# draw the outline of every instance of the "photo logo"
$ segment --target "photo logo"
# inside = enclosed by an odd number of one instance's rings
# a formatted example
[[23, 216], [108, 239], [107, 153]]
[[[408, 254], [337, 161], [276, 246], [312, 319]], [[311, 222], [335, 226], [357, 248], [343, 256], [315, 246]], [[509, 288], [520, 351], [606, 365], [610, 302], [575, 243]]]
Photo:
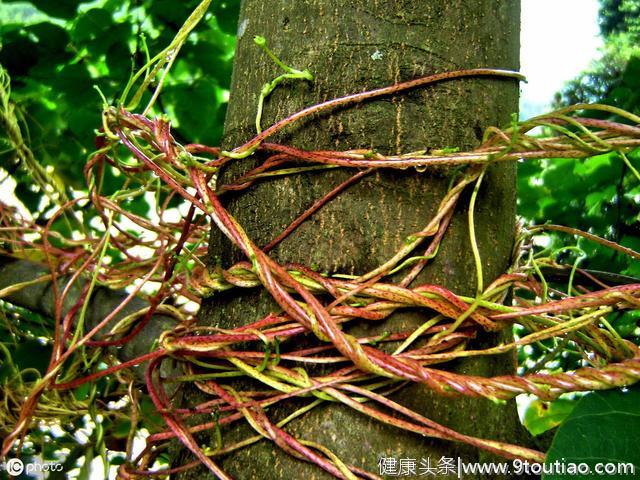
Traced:
[[15, 458], [7, 461], [5, 468], [10, 476], [17, 476], [21, 474], [24, 470], [24, 463], [19, 459]]

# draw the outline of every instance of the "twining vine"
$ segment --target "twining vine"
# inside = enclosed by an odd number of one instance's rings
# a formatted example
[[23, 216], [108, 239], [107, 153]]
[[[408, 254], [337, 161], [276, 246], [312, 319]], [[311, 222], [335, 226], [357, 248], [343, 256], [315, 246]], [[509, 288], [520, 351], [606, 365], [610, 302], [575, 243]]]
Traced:
[[[640, 260], [640, 253], [569, 226], [542, 225], [520, 231], [512, 268], [489, 285], [482, 284], [482, 262], [474, 234], [474, 207], [485, 170], [492, 163], [547, 158], [582, 158], [615, 151], [640, 180], [626, 153], [640, 146], [640, 117], [607, 105], [575, 105], [504, 128], [489, 127], [479, 148], [464, 152], [449, 150], [388, 155], [369, 150], [309, 151], [269, 141], [278, 131], [314, 113], [463, 77], [502, 77], [522, 79], [518, 73], [486, 68], [441, 73], [313, 105], [261, 130], [262, 101], [284, 80], [313, 81], [312, 73], [285, 66], [258, 36], [256, 42], [286, 72], [262, 88], [256, 122], [257, 136], [229, 152], [201, 144], [181, 144], [173, 137], [168, 119], [149, 114], [183, 42], [206, 11], [210, 1], [204, 0], [187, 21], [172, 44], [132, 77], [116, 107], [105, 104], [96, 150], [84, 168], [89, 197], [70, 199], [57, 195], [60, 207], [43, 227], [12, 215], [2, 215], [3, 254], [19, 258], [40, 258], [48, 267], [47, 273], [0, 291], [2, 299], [39, 282], [53, 287], [54, 347], [47, 374], [35, 382], [15, 382], [3, 414], [12, 418], [14, 428], [2, 445], [3, 456], [20, 443], [36, 419], [73, 415], [73, 389], [110, 375], [128, 385], [132, 422], [126, 462], [119, 468], [119, 476], [129, 478], [179, 472], [204, 463], [219, 479], [229, 478], [215, 459], [266, 438], [294, 457], [309, 461], [338, 478], [379, 478], [343, 461], [324, 446], [287, 433], [286, 424], [324, 402], [338, 402], [383, 423], [434, 438], [465, 443], [510, 458], [544, 461], [544, 453], [520, 446], [463, 435], [391, 400], [387, 394], [415, 381], [442, 395], [467, 395], [501, 402], [527, 392], [547, 401], [565, 393], [627, 386], [640, 379], [640, 349], [620, 336], [606, 319], [611, 312], [640, 308], [640, 283], [609, 286], [573, 265], [566, 293], [551, 288], [542, 273], [545, 266], [561, 267], [553, 255], [532, 254], [530, 236], [544, 229], [580, 236]], [[322, 274], [306, 266], [277, 264], [267, 253], [302, 223], [348, 187], [376, 169], [414, 169], [420, 173], [440, 164], [461, 167], [431, 220], [406, 240], [398, 252], [377, 268], [357, 276]], [[267, 178], [329, 168], [349, 168], [355, 175], [329, 191], [266, 246], [256, 245], [220, 201], [226, 192], [242, 190]], [[561, 338], [584, 357], [583, 367], [571, 372], [480, 377], [449, 372], [438, 366], [455, 358], [499, 354], [551, 338]], [[474, 255], [477, 277], [477, 295], [468, 298], [437, 285], [410, 285], [436, 254], [463, 191], [472, 189], [468, 212], [469, 246]], [[192, 306], [203, 298], [231, 288], [265, 288], [282, 310], [231, 331], [195, 325]], [[132, 366], [143, 365], [145, 386], [167, 428], [148, 437], [145, 449], [134, 457], [131, 450], [139, 410]], [[134, 341], [159, 314], [174, 318], [176, 327], [165, 331], [147, 353], [99, 368], [99, 348], [118, 347]], [[373, 337], [357, 337], [344, 332], [343, 326], [356, 320], [380, 323], [398, 309], [419, 308], [430, 318], [416, 329]], [[202, 262], [209, 228], [218, 228], [247, 258], [228, 269], [207, 269]], [[84, 230], [76, 210], [89, 202], [98, 210], [104, 235], [65, 238], [50, 229], [54, 221], [64, 217], [80, 235]], [[89, 328], [84, 324], [92, 295], [101, 287], [127, 290], [119, 306]], [[516, 323], [528, 332], [510, 343], [481, 350], [469, 350], [468, 343], [478, 332], [511, 329]], [[197, 457], [193, 462], [158, 471], [151, 468], [168, 441], [176, 438]], [[230, 184], [215, 183], [220, 168], [256, 153], [266, 160]], [[190, 382], [210, 398], [197, 406], [173, 405], [167, 385]], [[9, 80], [3, 72], [3, 123], [13, 125], [13, 140], [27, 163], [37, 164], [23, 142], [8, 99]], [[309, 399], [308, 404], [277, 423], [269, 417], [269, 407], [294, 397]], [[232, 444], [219, 436], [220, 426], [246, 421], [257, 434]], [[126, 211], [126, 203], [150, 192], [157, 196], [155, 218]], [[108, 196], [102, 193], [103, 173], [113, 167], [127, 179], [122, 189]], [[225, 383], [224, 378], [246, 376], [260, 383], [262, 390], [238, 390]], [[165, 214], [175, 199], [187, 201], [186, 215], [169, 222]], [[630, 123], [589, 118], [580, 112], [606, 111]], [[294, 340], [311, 331], [319, 346], [298, 348]], [[183, 365], [179, 373], [159, 374], [164, 361], [169, 358]], [[209, 430], [216, 445], [199, 445], [194, 435]], [[140, 114], [134, 112], [151, 85], [154, 93]], [[139, 296], [147, 299], [144, 308], [128, 312]], [[212, 420], [194, 424], [190, 418], [209, 413]], [[395, 284], [384, 279], [400, 271], [405, 275]], [[309, 366], [325, 365], [324, 374], [314, 376]], [[69, 308], [67, 304], [74, 288], [82, 290]], [[549, 134], [540, 138], [530, 132], [540, 126]], [[397, 346], [393, 352], [378, 347], [383, 343]], [[114, 260], [113, 250], [120, 252], [121, 261]], [[37, 169], [40, 183], [47, 178]], [[562, 351], [551, 351], [548, 360]]]

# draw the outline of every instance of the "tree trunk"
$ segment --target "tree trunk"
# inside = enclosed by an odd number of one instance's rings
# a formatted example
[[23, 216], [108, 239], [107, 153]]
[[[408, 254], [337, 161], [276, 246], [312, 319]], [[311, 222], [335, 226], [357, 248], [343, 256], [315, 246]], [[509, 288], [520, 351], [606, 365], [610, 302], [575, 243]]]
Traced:
[[[309, 69], [316, 77], [312, 83], [297, 81], [280, 85], [265, 104], [264, 126], [307, 106], [338, 96], [366, 90], [438, 72], [480, 67], [517, 70], [519, 51], [519, 1], [468, 0], [396, 1], [358, 0], [343, 2], [332, 0], [245, 0], [241, 7], [239, 35], [225, 137], [227, 147], [237, 146], [253, 136], [257, 98], [262, 85], [282, 72], [253, 42], [254, 34], [266, 37], [271, 48], [290, 66]], [[451, 81], [315, 116], [290, 127], [274, 141], [309, 149], [335, 149], [370, 148], [385, 154], [449, 147], [472, 148], [478, 144], [486, 126], [507, 124], [512, 113], [517, 111], [518, 84], [512, 79], [471, 78]], [[431, 169], [421, 173], [411, 169], [404, 172], [379, 170], [348, 189], [310, 218], [270, 254], [280, 263], [299, 262], [328, 273], [362, 274], [382, 264], [402, 246], [406, 237], [422, 229], [432, 217], [449, 184], [451, 169]], [[430, 459], [434, 465], [442, 456], [470, 461], [488, 460], [488, 456], [468, 446], [426, 438], [378, 423], [344, 406], [332, 404], [320, 407], [286, 427], [294, 436], [323, 444], [347, 463], [377, 473], [379, 457]], [[282, 177], [260, 183], [226, 200], [228, 208], [258, 246], [267, 244], [313, 202], [355, 172], [342, 169]], [[413, 385], [395, 394], [392, 398], [434, 420], [466, 434], [505, 441], [520, 441], [520, 427], [513, 402], [506, 406], [469, 398], [439, 398], [422, 385]], [[514, 238], [515, 202], [515, 165], [494, 165], [485, 177], [476, 208], [476, 229], [486, 283], [491, 281], [508, 268]], [[461, 295], [475, 293], [475, 269], [469, 245], [466, 213], [469, 193], [461, 200], [437, 256], [413, 284], [430, 283], [443, 285]], [[327, 478], [327, 474], [315, 466], [293, 459], [266, 439], [221, 461], [224, 469], [238, 479], [270, 479]], [[280, 308], [262, 290], [234, 289], [204, 301], [200, 323], [227, 328], [243, 325]], [[515, 358], [511, 355], [452, 361], [444, 367], [461, 373], [487, 376], [515, 372]], [[368, 335], [418, 326], [430, 317], [423, 311], [402, 310], [380, 324], [360, 324], [349, 327], [350, 333]], [[212, 232], [209, 263], [219, 262], [226, 268], [243, 257], [219, 232]], [[223, 184], [256, 164], [257, 159], [238, 160], [222, 174]], [[497, 335], [484, 335], [473, 344], [476, 348], [499, 342]], [[236, 427], [223, 438], [241, 438], [251, 430]], [[283, 406], [268, 412], [271, 418], [281, 418]], [[189, 403], [199, 397], [196, 392], [186, 392]], [[190, 472], [182, 478], [194, 478], [203, 474]]]

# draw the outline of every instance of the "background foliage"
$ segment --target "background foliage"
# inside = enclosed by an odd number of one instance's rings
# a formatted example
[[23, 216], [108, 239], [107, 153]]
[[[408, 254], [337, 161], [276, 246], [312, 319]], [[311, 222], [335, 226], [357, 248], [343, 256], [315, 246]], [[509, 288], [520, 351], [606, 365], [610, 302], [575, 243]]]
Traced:
[[[12, 99], [17, 103], [25, 131], [29, 132], [28, 142], [36, 157], [56, 181], [69, 190], [84, 188], [83, 168], [85, 159], [94, 149], [94, 130], [100, 127], [99, 113], [102, 102], [95, 84], [111, 103], [120, 95], [129, 75], [144, 65], [147, 52], [157, 52], [170, 43], [180, 26], [198, 2], [191, 0], [176, 2], [169, 0], [109, 0], [88, 2], [39, 0], [32, 5], [24, 2], [5, 2], [2, 8], [0, 63], [7, 69], [12, 81]], [[179, 137], [217, 145], [221, 137], [230, 80], [239, 2], [217, 2], [188, 40], [170, 74], [155, 113], [169, 115]], [[12, 151], [7, 151], [0, 158], [0, 165], [17, 181], [16, 194], [34, 216], [41, 216], [46, 212], [42, 190], [33, 185], [29, 173], [16, 164]], [[108, 177], [108, 190], [115, 191], [121, 186], [123, 179]]]
[[[118, 0], [80, 1], [39, 0], [35, 2], [0, 2], [0, 64], [10, 73], [12, 90], [11, 95], [25, 140], [50, 181], [59, 185], [70, 199], [77, 197], [86, 187], [83, 168], [88, 157], [95, 148], [95, 131], [100, 128], [101, 97], [94, 84], [110, 103], [115, 103], [130, 75], [145, 64], [148, 52], [152, 55], [170, 43], [185, 20], [199, 2], [192, 0]], [[215, 3], [182, 48], [152, 114], [169, 116], [177, 139], [216, 145], [221, 137], [231, 75], [239, 0]], [[100, 456], [113, 466], [125, 460], [117, 453], [125, 450], [130, 421], [122, 410], [112, 407], [123, 395], [115, 381], [103, 380], [91, 388], [79, 387], [74, 395], [77, 403], [68, 405], [68, 411], [59, 414], [76, 419], [57, 428], [44, 425], [31, 431], [23, 453], [23, 461], [37, 455], [43, 461], [64, 461], [64, 474], [52, 474], [49, 478], [62, 478], [71, 471], [80, 478], [91, 478], [90, 462]], [[7, 304], [0, 304], [0, 328], [2, 338], [0, 361], [0, 402], [9, 403], [15, 372], [32, 370], [32, 376], [22, 374], [22, 381], [32, 381], [45, 372], [51, 353], [52, 324], [50, 320]], [[2, 125], [0, 133], [0, 188], [8, 192], [15, 181], [15, 194], [38, 224], [44, 224], [56, 208], [45, 187], [35, 182], [33, 169], [19, 162]], [[147, 396], [141, 392], [141, 429], [152, 433], [163, 428], [164, 423]], [[108, 194], [121, 188], [125, 179], [113, 169], [105, 171], [103, 191]], [[89, 202], [82, 212], [83, 228], [97, 236], [103, 235], [92, 220], [97, 213]], [[151, 208], [148, 197], [137, 197], [127, 207], [135, 213], [144, 214]], [[51, 227], [70, 238], [69, 224], [62, 218]], [[13, 426], [14, 419], [0, 418], [0, 438]], [[85, 406], [89, 404], [96, 405], [90, 412]]]
[[[26, 141], [51, 181], [62, 187], [70, 199], [85, 186], [81, 168], [94, 147], [95, 130], [100, 128], [99, 113], [102, 101], [95, 84], [110, 103], [116, 101], [127, 78], [144, 64], [148, 52], [157, 52], [169, 43], [198, 1], [120, 0], [75, 1], [39, 0], [33, 3], [4, 1], [0, 6], [0, 62], [12, 78], [12, 96]], [[519, 213], [528, 224], [549, 223], [574, 226], [640, 251], [640, 185], [630, 169], [613, 153], [578, 161], [567, 159], [547, 159], [519, 164]], [[154, 113], [170, 117], [177, 139], [216, 145], [220, 141], [230, 82], [239, 0], [218, 1], [188, 40], [170, 74]], [[640, 114], [640, 0], [601, 0], [600, 24], [605, 46], [599, 60], [556, 95], [556, 106], [585, 102], [603, 102]], [[104, 419], [99, 428], [88, 427], [84, 416], [55, 432], [45, 428], [32, 434], [30, 452], [54, 460], [62, 449], [70, 468], [83, 455], [87, 466], [95, 452], [121, 451], [128, 429], [127, 419], [116, 416]], [[17, 309], [3, 310], [4, 348], [0, 357], [0, 384], [10, 382], [9, 359], [20, 370], [45, 371], [49, 353], [47, 320]], [[565, 234], [547, 234], [536, 239], [536, 247], [565, 264], [640, 278], [640, 266], [622, 255], [582, 239], [568, 239]], [[7, 188], [10, 179], [15, 182], [15, 193], [36, 221], [45, 222], [54, 206], [41, 185], [33, 181], [33, 172], [19, 161], [0, 130], [0, 188]], [[524, 418], [527, 426], [538, 434], [557, 425], [572, 411], [574, 400], [562, 399], [549, 406], [533, 403]], [[638, 340], [637, 314], [630, 311], [610, 320], [622, 336]], [[521, 351], [521, 365], [536, 366], [555, 345], [552, 340]], [[95, 397], [108, 401], [110, 385], [104, 380], [93, 389], [78, 389], [77, 400]], [[144, 427], [153, 432], [159, 423], [149, 401], [143, 401]], [[124, 179], [107, 170], [103, 192], [114, 192], [122, 186]], [[129, 205], [134, 212], [150, 209], [142, 196]], [[82, 215], [86, 228], [91, 229], [94, 213], [88, 205]], [[68, 226], [60, 220], [53, 228], [69, 236]], [[90, 448], [80, 444], [77, 435], [84, 430]], [[636, 169], [640, 164], [640, 151], [629, 156]], [[579, 361], [568, 354], [565, 369]], [[78, 475], [88, 477], [89, 469], [83, 468]], [[573, 241], [577, 249], [561, 248]], [[15, 325], [23, 325], [23, 331], [17, 334]], [[110, 456], [111, 464], [117, 464], [117, 457]]]
[[[628, 168], [617, 153], [592, 156], [585, 160], [549, 159], [520, 163], [518, 171], [518, 211], [525, 221], [532, 224], [547, 223], [572, 226], [619, 243], [636, 250], [640, 249], [640, 186], [634, 172]], [[600, 0], [599, 22], [604, 43], [600, 56], [593, 61], [589, 69], [567, 83], [564, 89], [556, 94], [555, 108], [580, 103], [602, 103], [619, 107], [634, 113], [640, 112], [640, 0]], [[566, 234], [547, 233], [539, 242], [566, 264], [578, 264], [582, 268], [640, 278], [640, 264], [629, 257], [582, 238], [574, 242], [577, 249], [560, 250], [570, 240]], [[621, 335], [638, 339], [637, 323], [640, 319], [636, 312], [629, 312], [611, 319]], [[620, 119], [605, 112], [591, 112], [591, 117], [615, 120]], [[629, 157], [636, 170], [640, 162], [640, 151], [636, 150]], [[529, 353], [530, 360], [543, 355], [543, 348]]]
[[[640, 186], [638, 180], [616, 152], [581, 160], [563, 159], [546, 159], [520, 163], [518, 170], [518, 212], [527, 223], [534, 224], [548, 223], [573, 226], [637, 250], [640, 246]], [[579, 103], [602, 103], [619, 107], [634, 113], [640, 112], [640, 0], [600, 0], [599, 23], [604, 44], [601, 52], [588, 69], [566, 84], [562, 91], [557, 93], [553, 103], [556, 108]], [[631, 282], [640, 277], [640, 265], [637, 261], [582, 238], [571, 239], [569, 235], [558, 233], [547, 233], [537, 239], [538, 251], [546, 250], [560, 262], [591, 270], [629, 276]], [[557, 426], [570, 415], [580, 397], [569, 397], [550, 403], [532, 401], [524, 415], [524, 423], [532, 433], [539, 434]], [[638, 343], [640, 315], [636, 311], [612, 314], [608, 319], [620, 335]], [[542, 342], [520, 352], [521, 365], [539, 366], [547, 352], [558, 346], [556, 342]], [[547, 368], [559, 367], [572, 368], [579, 359], [566, 354], [563, 365], [547, 365]], [[640, 151], [636, 150], [628, 157], [636, 170], [640, 162]], [[592, 112], [591, 116], [603, 119], [620, 120], [603, 112]], [[563, 247], [573, 242], [576, 248], [570, 250]], [[569, 456], [571, 449], [559, 451]], [[568, 448], [569, 442], [562, 440]]]

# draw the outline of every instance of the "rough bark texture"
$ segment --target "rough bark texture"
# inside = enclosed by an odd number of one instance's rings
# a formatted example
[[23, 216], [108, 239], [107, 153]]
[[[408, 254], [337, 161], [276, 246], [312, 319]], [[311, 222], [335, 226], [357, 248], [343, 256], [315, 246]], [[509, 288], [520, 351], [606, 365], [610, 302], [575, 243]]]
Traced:
[[[517, 69], [519, 46], [519, 0], [470, 0], [394, 1], [358, 0], [347, 2], [332, 0], [245, 0], [242, 6], [230, 105], [226, 122], [226, 147], [236, 146], [254, 135], [253, 124], [258, 93], [263, 84], [282, 72], [252, 43], [253, 35], [262, 35], [288, 65], [309, 69], [316, 76], [313, 84], [290, 82], [278, 88], [266, 103], [263, 126], [309, 105], [335, 97], [439, 72], [477, 67]], [[470, 148], [478, 144], [485, 127], [506, 124], [517, 109], [518, 85], [514, 80], [470, 79], [457, 80], [317, 116], [288, 129], [277, 141], [311, 149], [346, 149], [364, 147], [390, 153], [448, 147]], [[445, 192], [452, 172], [432, 169], [424, 173], [380, 171], [365, 178], [309, 219], [271, 254], [280, 262], [300, 262], [326, 272], [363, 273], [386, 261], [403, 243], [404, 239], [427, 224]], [[464, 445], [436, 441], [379, 424], [343, 406], [333, 404], [319, 408], [287, 427], [294, 435], [323, 444], [348, 463], [377, 473], [379, 457], [416, 458], [462, 457], [466, 461], [488, 460], [487, 456]], [[335, 171], [292, 176], [261, 183], [227, 200], [228, 207], [258, 245], [265, 245], [314, 201], [354, 172]], [[510, 441], [521, 439], [514, 405], [499, 406], [483, 400], [439, 398], [422, 386], [411, 386], [394, 395], [394, 399], [449, 427], [471, 435]], [[508, 267], [513, 240], [515, 212], [515, 166], [504, 164], [492, 168], [483, 185], [477, 208], [476, 223], [486, 282], [491, 281]], [[469, 246], [466, 215], [467, 193], [460, 205], [438, 255], [415, 283], [439, 283], [462, 295], [475, 292], [475, 270]], [[221, 461], [224, 468], [237, 479], [327, 478], [326, 472], [290, 457], [266, 440]], [[239, 326], [278, 309], [263, 292], [234, 290], [204, 301], [200, 322], [227, 328]], [[514, 371], [514, 357], [508, 356], [455, 361], [445, 366], [457, 372], [488, 376]], [[350, 332], [369, 333], [398, 330], [422, 324], [428, 316], [425, 312], [403, 311], [380, 325], [353, 325]], [[238, 251], [217, 232], [212, 232], [210, 262], [221, 262], [224, 268], [241, 258]], [[256, 164], [254, 159], [238, 161], [222, 175], [225, 182]], [[224, 433], [228, 439], [249, 434], [248, 428]], [[475, 347], [497, 342], [495, 335], [478, 339]], [[271, 418], [278, 419], [284, 414], [278, 409], [268, 411]], [[199, 398], [196, 392], [186, 392], [189, 402]], [[196, 478], [202, 470], [181, 477]]]

